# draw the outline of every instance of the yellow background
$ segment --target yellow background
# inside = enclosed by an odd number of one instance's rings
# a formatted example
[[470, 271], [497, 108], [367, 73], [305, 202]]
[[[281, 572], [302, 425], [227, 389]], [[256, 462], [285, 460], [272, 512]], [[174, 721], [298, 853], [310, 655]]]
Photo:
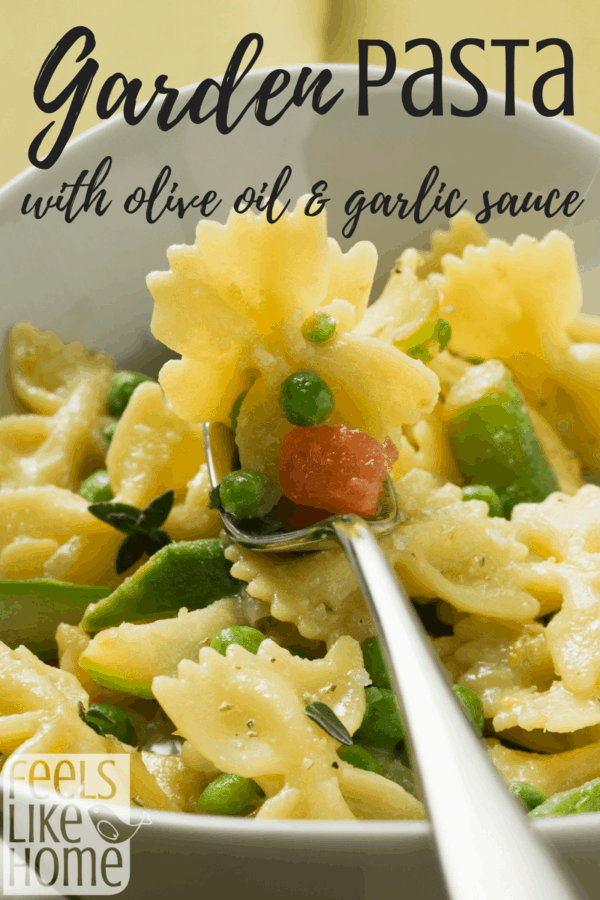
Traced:
[[[562, 55], [556, 47], [535, 54], [535, 41], [558, 36], [570, 42], [575, 58], [575, 122], [600, 134], [600, 35], [600, 5], [597, 0], [494, 0], [459, 0], [458, 4], [442, 0], [222, 0], [18, 0], [2, 0], [0, 11], [0, 86], [2, 103], [0, 121], [0, 185], [28, 166], [27, 149], [34, 136], [51, 120], [33, 104], [33, 86], [43, 60], [63, 34], [75, 25], [85, 25], [95, 33], [97, 44], [93, 54], [100, 66], [75, 133], [96, 125], [95, 102], [100, 85], [111, 73], [121, 71], [129, 78], [142, 78], [141, 100], [151, 95], [156, 75], [168, 74], [170, 86], [180, 87], [222, 73], [239, 39], [252, 30], [262, 33], [266, 44], [256, 67], [325, 61], [356, 62], [358, 38], [385, 39], [395, 47], [398, 67], [419, 68], [430, 65], [431, 53], [423, 47], [404, 53], [404, 42], [423, 37], [436, 39], [444, 51], [444, 73], [451, 76], [450, 49], [459, 38], [485, 39], [487, 49], [468, 48], [463, 59], [489, 88], [504, 91], [504, 49], [490, 47], [491, 39], [528, 38], [531, 47], [517, 49], [516, 96], [529, 101], [534, 80], [547, 70], [562, 65]], [[64, 69], [64, 85], [74, 75], [75, 66]], [[553, 106], [556, 99], [548, 89], [545, 102]], [[373, 55], [372, 62], [384, 62]]]

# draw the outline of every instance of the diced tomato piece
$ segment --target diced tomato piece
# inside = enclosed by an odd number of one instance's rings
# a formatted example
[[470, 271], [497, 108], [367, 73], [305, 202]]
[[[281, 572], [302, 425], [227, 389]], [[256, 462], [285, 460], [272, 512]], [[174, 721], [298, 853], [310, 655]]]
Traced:
[[389, 438], [382, 444], [364, 432], [342, 424], [295, 428], [285, 436], [279, 459], [279, 479], [284, 494], [296, 503], [339, 514], [354, 513], [367, 517], [375, 514], [377, 502], [386, 473], [397, 457], [398, 451]]

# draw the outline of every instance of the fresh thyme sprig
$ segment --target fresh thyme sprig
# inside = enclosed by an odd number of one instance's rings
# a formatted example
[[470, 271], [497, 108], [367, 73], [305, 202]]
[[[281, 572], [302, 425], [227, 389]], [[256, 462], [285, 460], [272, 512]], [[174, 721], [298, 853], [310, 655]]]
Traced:
[[117, 574], [122, 574], [141, 558], [145, 552], [149, 557], [171, 542], [169, 535], [161, 528], [170, 513], [174, 500], [174, 490], [169, 490], [153, 499], [143, 510], [128, 504], [115, 501], [100, 502], [88, 506], [88, 512], [126, 535], [117, 553], [114, 566]]

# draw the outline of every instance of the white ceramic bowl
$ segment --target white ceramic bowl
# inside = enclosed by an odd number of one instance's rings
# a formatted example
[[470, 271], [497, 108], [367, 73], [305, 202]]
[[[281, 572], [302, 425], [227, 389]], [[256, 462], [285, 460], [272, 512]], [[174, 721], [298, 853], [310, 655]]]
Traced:
[[[159, 131], [151, 114], [134, 129], [117, 117], [76, 139], [51, 171], [29, 169], [0, 191], [0, 334], [20, 319], [55, 330], [63, 340], [78, 340], [114, 354], [120, 364], [156, 373], [165, 353], [148, 332], [152, 303], [144, 281], [149, 270], [166, 268], [166, 246], [192, 240], [197, 216], [192, 209], [183, 220], [168, 212], [154, 225], [147, 224], [141, 212], [128, 216], [122, 202], [139, 184], [149, 189], [165, 163], [186, 200], [213, 188], [223, 200], [215, 218], [223, 222], [235, 197], [248, 185], [272, 184], [284, 165], [291, 165], [293, 175], [283, 195], [294, 200], [322, 178], [329, 182], [329, 230], [346, 250], [355, 240], [372, 239], [381, 255], [376, 292], [402, 245], [425, 246], [431, 230], [444, 224], [443, 216], [431, 216], [425, 223], [366, 215], [350, 242], [341, 237], [345, 200], [359, 187], [370, 198], [376, 191], [413, 197], [432, 164], [440, 167], [441, 179], [469, 199], [468, 208], [479, 210], [484, 189], [495, 199], [505, 191], [516, 193], [578, 190], [586, 199], [575, 219], [546, 219], [540, 212], [496, 219], [487, 226], [493, 235], [512, 239], [523, 230], [539, 238], [552, 227], [566, 228], [575, 241], [584, 283], [586, 312], [600, 312], [598, 265], [600, 185], [594, 178], [600, 153], [600, 139], [562, 119], [542, 119], [529, 105], [518, 103], [515, 117], [504, 117], [504, 97], [491, 93], [485, 113], [468, 119], [449, 116], [451, 102], [466, 109], [473, 104], [470, 89], [456, 82], [444, 81], [444, 117], [411, 118], [402, 110], [401, 87], [406, 72], [399, 71], [389, 86], [371, 91], [369, 117], [357, 116], [357, 67], [333, 65], [335, 83], [345, 94], [325, 117], [304, 109], [290, 111], [278, 124], [265, 129], [248, 116], [229, 136], [218, 135], [212, 121], [199, 127], [185, 121], [166, 134]], [[132, 878], [123, 898], [207, 897], [243, 895], [245, 899], [382, 900], [393, 898], [436, 900], [444, 895], [426, 823], [261, 822], [152, 813], [153, 825], [142, 828], [132, 842]], [[72, 182], [82, 169], [93, 170], [107, 154], [114, 159], [105, 187], [113, 204], [104, 217], [84, 212], [70, 225], [54, 210], [38, 221], [19, 212], [25, 195], [56, 196], [63, 181]], [[600, 896], [600, 813], [533, 823], [559, 849], [592, 898]], [[249, 99], [265, 73], [248, 76], [239, 91], [238, 108]], [[426, 107], [429, 87], [423, 83], [417, 102]], [[5, 390], [1, 412], [11, 410]], [[182, 91], [183, 102], [194, 90]]]

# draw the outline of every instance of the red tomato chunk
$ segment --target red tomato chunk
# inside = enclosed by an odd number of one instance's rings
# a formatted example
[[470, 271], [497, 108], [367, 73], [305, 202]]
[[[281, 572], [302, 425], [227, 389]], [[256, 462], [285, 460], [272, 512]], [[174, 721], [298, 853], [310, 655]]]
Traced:
[[284, 438], [279, 460], [279, 477], [283, 493], [297, 504], [315, 507], [335, 514], [354, 513], [367, 517], [375, 514], [377, 502], [386, 473], [397, 457], [397, 449], [389, 438], [382, 444], [364, 432], [341, 424], [312, 427], [297, 427]]

